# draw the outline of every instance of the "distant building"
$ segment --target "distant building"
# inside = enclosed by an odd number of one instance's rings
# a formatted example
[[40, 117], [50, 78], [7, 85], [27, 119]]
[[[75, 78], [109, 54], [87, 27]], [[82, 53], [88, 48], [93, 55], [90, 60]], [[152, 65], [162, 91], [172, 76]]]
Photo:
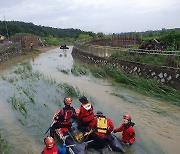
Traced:
[[43, 46], [41, 39], [37, 36], [32, 34], [28, 34], [24, 33], [26, 34], [16, 34], [9, 39], [14, 43], [21, 43], [21, 46], [25, 48], [29, 47], [30, 48], [33, 42], [33, 47], [42, 46]]

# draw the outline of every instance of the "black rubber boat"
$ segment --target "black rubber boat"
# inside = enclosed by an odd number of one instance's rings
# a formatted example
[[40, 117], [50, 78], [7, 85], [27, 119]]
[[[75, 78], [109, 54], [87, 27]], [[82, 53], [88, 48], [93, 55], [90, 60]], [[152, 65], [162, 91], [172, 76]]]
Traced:
[[70, 48], [65, 45], [61, 45], [60, 48], [61, 49], [68, 49]]
[[[79, 129], [78, 128], [78, 120], [72, 118], [71, 120], [72, 122], [71, 131], [67, 131], [69, 130], [66, 128], [61, 128], [56, 130], [56, 134], [57, 134], [60, 141], [62, 142], [63, 139], [61, 138], [65, 137], [65, 145], [66, 143], [68, 153], [73, 154], [86, 154], [86, 149], [92, 144], [93, 146], [94, 141], [93, 138], [85, 136], [85, 132], [84, 132]], [[120, 140], [113, 134], [111, 133], [112, 134], [108, 134], [108, 137], [107, 144], [112, 151], [116, 151], [118, 152], [125, 153], [125, 151], [122, 145]], [[54, 116], [59, 112], [57, 111], [55, 115]], [[90, 147], [92, 148], [94, 147]]]

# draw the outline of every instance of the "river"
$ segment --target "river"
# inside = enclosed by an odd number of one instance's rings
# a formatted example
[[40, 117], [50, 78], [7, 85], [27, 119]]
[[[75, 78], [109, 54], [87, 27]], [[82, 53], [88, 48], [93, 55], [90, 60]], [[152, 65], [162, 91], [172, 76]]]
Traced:
[[[174, 105], [162, 101], [155, 98], [148, 97], [114, 83], [114, 81], [98, 79], [90, 75], [82, 76], [75, 76], [71, 74], [65, 74], [57, 70], [57, 68], [66, 70], [70, 70], [74, 63], [79, 63], [71, 57], [72, 47], [64, 52], [58, 48], [50, 50], [35, 57], [31, 57], [24, 59], [21, 57], [14, 58], [0, 65], [0, 74], [2, 77], [11, 75], [18, 63], [24, 60], [29, 61], [32, 65], [33, 70], [42, 73], [43, 75], [54, 79], [57, 83], [64, 82], [77, 88], [89, 98], [94, 104], [95, 112], [99, 110], [104, 112], [106, 116], [112, 119], [116, 129], [120, 125], [123, 120], [122, 118], [124, 114], [130, 114], [134, 123], [135, 121], [135, 127], [137, 139], [133, 146], [129, 148], [125, 148], [127, 153], [132, 154], [142, 154], [147, 153], [152, 154], [165, 154], [163, 153], [172, 154], [178, 154], [180, 150], [178, 141], [180, 140], [180, 108]], [[58, 109], [58, 105], [48, 101], [45, 95], [48, 89], [40, 90], [41, 91], [38, 97], [39, 101], [35, 101], [38, 103], [36, 108], [31, 107], [28, 110], [35, 115], [30, 118], [22, 118], [22, 115], [16, 112], [12, 107], [8, 100], [14, 94], [13, 90], [14, 84], [13, 86], [5, 80], [0, 79], [0, 128], [3, 137], [7, 139], [13, 153], [40, 153], [44, 146], [43, 141], [44, 133], [51, 123], [51, 119], [54, 112]], [[49, 107], [49, 109], [41, 108], [44, 100]], [[76, 108], [80, 106], [79, 100], [74, 100], [74, 105]], [[50, 100], [54, 100], [50, 94], [54, 95], [52, 89], [48, 97]], [[121, 137], [121, 133], [117, 133], [117, 137]], [[28, 125], [21, 123], [26, 123], [27, 120]], [[93, 153], [91, 150], [87, 153]], [[105, 151], [105, 153], [109, 153], [109, 151]], [[34, 116], [38, 114], [38, 117]]]

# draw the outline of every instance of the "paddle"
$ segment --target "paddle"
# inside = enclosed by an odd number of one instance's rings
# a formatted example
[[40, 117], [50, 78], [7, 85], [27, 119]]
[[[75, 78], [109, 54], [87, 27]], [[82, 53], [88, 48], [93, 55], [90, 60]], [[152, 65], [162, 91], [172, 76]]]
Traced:
[[56, 121], [55, 120], [47, 130], [44, 135], [47, 134], [47, 133]]
[[70, 154], [75, 154], [71, 147], [69, 147], [69, 150]]

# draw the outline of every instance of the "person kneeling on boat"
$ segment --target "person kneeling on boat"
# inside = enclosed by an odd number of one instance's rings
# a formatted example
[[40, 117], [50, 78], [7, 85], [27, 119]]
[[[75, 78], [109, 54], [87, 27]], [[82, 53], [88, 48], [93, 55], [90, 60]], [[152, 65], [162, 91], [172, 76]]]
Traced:
[[133, 144], [134, 143], [136, 138], [135, 131], [134, 127], [132, 127], [136, 124], [132, 122], [131, 123], [131, 119], [130, 115], [125, 115], [123, 116], [124, 120], [124, 121], [119, 128], [118, 128], [113, 131], [114, 133], [118, 132], [122, 132], [122, 142], [126, 145], [128, 146]]
[[76, 117], [75, 109], [71, 106], [72, 101], [71, 98], [67, 97], [64, 98], [64, 103], [65, 107], [58, 112], [60, 113], [56, 114], [56, 116], [54, 118], [55, 123], [50, 127], [50, 136], [54, 138], [55, 130], [56, 129], [63, 128], [67, 128], [70, 132], [71, 126], [71, 118], [72, 116]]
[[46, 146], [42, 152], [40, 153], [43, 154], [66, 154], [66, 145], [64, 144], [63, 143], [62, 147], [56, 146], [55, 143], [54, 139], [52, 137], [48, 136], [44, 139], [44, 142]]
[[98, 111], [96, 115], [95, 121], [94, 119], [92, 126], [93, 132], [91, 135], [92, 139], [96, 140], [95, 141], [94, 147], [97, 149], [101, 149], [106, 146], [106, 144], [108, 140], [108, 134], [112, 132], [114, 128], [114, 124], [113, 123], [110, 119], [105, 116], [104, 116], [102, 112]]
[[79, 98], [79, 100], [81, 103], [79, 115], [80, 120], [79, 124], [79, 128], [81, 129], [85, 129], [85, 131], [88, 126], [91, 126], [92, 123], [94, 119], [94, 118], [93, 106], [92, 105], [85, 96], [83, 96]]

